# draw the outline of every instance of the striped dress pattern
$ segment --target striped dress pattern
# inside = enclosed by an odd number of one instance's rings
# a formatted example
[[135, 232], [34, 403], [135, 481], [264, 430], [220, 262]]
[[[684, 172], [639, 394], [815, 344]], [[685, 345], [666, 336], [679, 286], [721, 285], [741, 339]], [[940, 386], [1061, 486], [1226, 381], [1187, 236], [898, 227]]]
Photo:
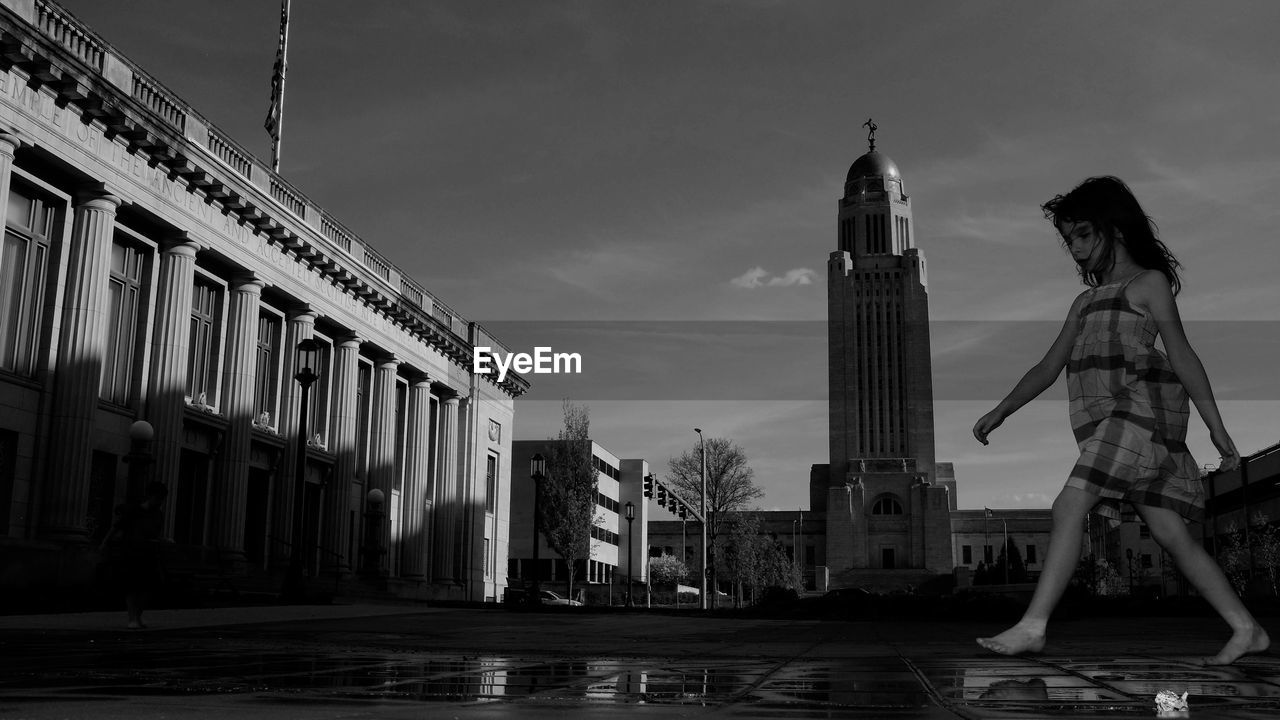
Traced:
[[1190, 520], [1201, 520], [1205, 510], [1205, 494], [1198, 468], [1185, 443], [1189, 414], [1189, 396], [1163, 353], [1154, 344], [1158, 330], [1155, 320], [1126, 301], [1124, 291], [1136, 275], [1125, 280], [1092, 288], [1080, 313], [1080, 326], [1067, 367], [1071, 425], [1081, 454], [1066, 484], [1099, 496], [1095, 512], [1119, 520], [1121, 502], [1172, 509]]

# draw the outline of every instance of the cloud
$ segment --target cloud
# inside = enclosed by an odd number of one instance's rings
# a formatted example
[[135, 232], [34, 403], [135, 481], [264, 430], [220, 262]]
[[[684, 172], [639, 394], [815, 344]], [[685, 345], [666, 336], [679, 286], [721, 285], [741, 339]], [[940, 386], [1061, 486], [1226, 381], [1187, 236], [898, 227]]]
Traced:
[[798, 285], [811, 285], [816, 271], [809, 268], [797, 268], [789, 270], [783, 275], [772, 275], [760, 266], [756, 266], [730, 281], [734, 286], [750, 289], [768, 286], [773, 287], [788, 287]]

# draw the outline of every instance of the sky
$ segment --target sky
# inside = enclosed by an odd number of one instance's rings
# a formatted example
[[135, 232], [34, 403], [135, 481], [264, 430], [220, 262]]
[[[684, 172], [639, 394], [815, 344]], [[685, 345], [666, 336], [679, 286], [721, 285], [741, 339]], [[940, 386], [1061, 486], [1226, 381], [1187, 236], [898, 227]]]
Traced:
[[[1247, 454], [1280, 442], [1280, 282], [1280, 201], [1280, 53], [1274, 41], [1280, 2], [889, 3], [747, 0], [350, 2], [301, 0], [292, 4], [280, 172], [289, 182], [468, 320], [480, 321], [515, 352], [545, 346], [582, 356], [582, 374], [530, 375], [532, 393], [516, 402], [515, 439], [554, 437], [564, 397], [589, 407], [593, 438], [619, 457], [644, 458], [662, 475], [669, 458], [696, 447], [695, 427], [743, 446], [768, 509], [807, 508], [809, 466], [827, 462], [826, 259], [836, 246], [837, 203], [849, 165], [867, 150], [865, 120], [875, 118], [877, 149], [892, 158], [912, 199], [916, 244], [928, 262], [937, 459], [954, 462], [961, 508], [1048, 507], [1076, 458], [1062, 381], [1006, 421], [984, 448], [971, 435], [972, 426], [1043, 355], [1082, 286], [1039, 205], [1091, 175], [1113, 174], [1127, 181], [1185, 268], [1179, 306], [1236, 445]], [[279, 27], [279, 5], [271, 0], [61, 0], [62, 5], [250, 152], [270, 162], [270, 142], [264, 128]], [[1187, 438], [1198, 463], [1216, 465], [1218, 455], [1197, 416]]]

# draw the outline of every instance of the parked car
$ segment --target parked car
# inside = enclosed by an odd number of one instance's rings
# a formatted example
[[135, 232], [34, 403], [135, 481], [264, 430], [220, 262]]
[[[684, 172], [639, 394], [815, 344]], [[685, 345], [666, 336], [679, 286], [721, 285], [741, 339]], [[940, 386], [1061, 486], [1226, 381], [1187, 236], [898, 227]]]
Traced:
[[[504, 594], [504, 603], [511, 605], [524, 605], [530, 603], [532, 598], [530, 589], [516, 587], [508, 587]], [[539, 593], [542, 605], [579, 606], [583, 606], [582, 602], [563, 597], [553, 591], [543, 590]]]
[[540, 593], [542, 604], [548, 605], [583, 606], [582, 602], [563, 597], [552, 591], [543, 589]]

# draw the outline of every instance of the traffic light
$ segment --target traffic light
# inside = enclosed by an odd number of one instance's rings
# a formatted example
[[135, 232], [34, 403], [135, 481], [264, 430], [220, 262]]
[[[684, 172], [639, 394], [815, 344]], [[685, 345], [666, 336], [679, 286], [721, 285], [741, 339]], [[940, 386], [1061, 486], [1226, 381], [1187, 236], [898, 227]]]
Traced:
[[653, 492], [654, 476], [650, 474], [643, 477], [643, 493], [644, 497], [653, 497]]
[[664, 508], [666, 507], [668, 498], [668, 492], [666, 486], [660, 484], [657, 489], [657, 501], [660, 506]]
[[682, 520], [686, 519], [688, 515], [688, 508], [685, 504], [680, 504], [678, 510], [679, 515]]

